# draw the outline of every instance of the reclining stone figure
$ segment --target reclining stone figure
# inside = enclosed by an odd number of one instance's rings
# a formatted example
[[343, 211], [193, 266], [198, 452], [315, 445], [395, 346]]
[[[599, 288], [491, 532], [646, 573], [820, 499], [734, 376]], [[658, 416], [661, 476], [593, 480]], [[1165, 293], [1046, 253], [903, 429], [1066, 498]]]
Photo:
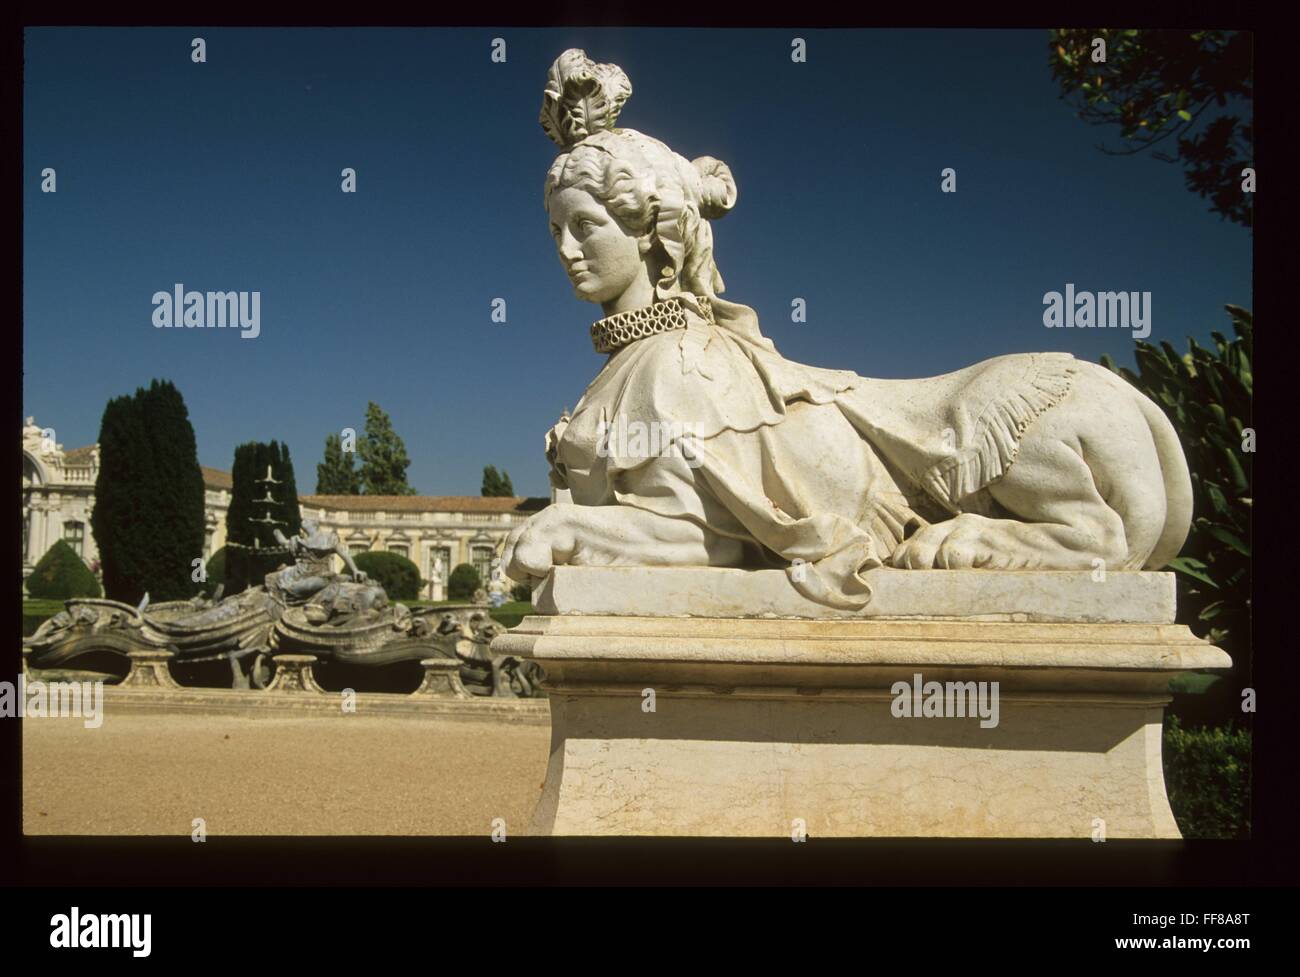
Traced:
[[[919, 380], [884, 380], [798, 364], [783, 358], [761, 331], [753, 308], [723, 300], [709, 221], [729, 213], [737, 200], [737, 185], [727, 165], [708, 156], [688, 161], [654, 138], [614, 125], [632, 87], [620, 67], [596, 64], [573, 48], [558, 57], [549, 74], [540, 121], [562, 152], [546, 175], [544, 199], [558, 255], [578, 298], [601, 306], [605, 316], [591, 326], [592, 342], [608, 359], [575, 408], [545, 438], [551, 481], [572, 498], [539, 512], [511, 534], [502, 560], [514, 580], [543, 577], [554, 565], [787, 567], [793, 585], [808, 598], [836, 608], [861, 608], [871, 597], [864, 571], [883, 566], [913, 569], [1156, 569], [1176, 556], [1189, 531], [1192, 499], [1189, 473], [1175, 431], [1155, 404], [1110, 371], [1059, 352], [999, 356], [953, 373]], [[692, 435], [651, 451], [608, 432], [629, 422]]]

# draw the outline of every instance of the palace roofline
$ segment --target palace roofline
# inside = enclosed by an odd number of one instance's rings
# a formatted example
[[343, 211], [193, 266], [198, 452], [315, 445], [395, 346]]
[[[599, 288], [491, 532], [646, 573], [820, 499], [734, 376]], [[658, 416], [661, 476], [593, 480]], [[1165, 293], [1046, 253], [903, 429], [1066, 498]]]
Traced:
[[300, 495], [299, 500], [300, 506], [337, 510], [398, 512], [403, 511], [484, 512], [534, 512], [546, 507], [551, 502], [548, 498], [531, 497], [433, 496], [353, 495]]

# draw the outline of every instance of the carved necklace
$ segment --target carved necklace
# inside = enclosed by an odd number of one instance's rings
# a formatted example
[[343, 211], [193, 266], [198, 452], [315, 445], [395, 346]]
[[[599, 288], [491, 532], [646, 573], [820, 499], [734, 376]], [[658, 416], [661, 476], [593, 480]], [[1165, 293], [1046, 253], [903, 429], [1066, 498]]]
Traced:
[[[601, 319], [593, 323], [590, 330], [594, 349], [599, 353], [612, 353], [637, 340], [653, 335], [669, 331], [686, 328], [688, 308], [677, 296], [636, 309], [624, 311]], [[710, 300], [706, 295], [695, 295], [703, 319], [710, 323], [714, 322]]]

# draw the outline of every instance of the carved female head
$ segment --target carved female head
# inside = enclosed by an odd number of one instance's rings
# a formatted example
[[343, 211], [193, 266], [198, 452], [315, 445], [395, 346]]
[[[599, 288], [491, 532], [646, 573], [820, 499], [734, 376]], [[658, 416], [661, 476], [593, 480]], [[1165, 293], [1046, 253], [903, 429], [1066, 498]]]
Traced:
[[617, 65], [594, 65], [581, 50], [569, 49], [550, 68], [541, 117], [544, 130], [563, 150], [546, 175], [544, 199], [559, 254], [579, 298], [601, 304], [609, 314], [687, 292], [711, 297], [724, 288], [713, 258], [712, 234], [708, 220], [724, 216], [736, 202], [737, 188], [727, 165], [708, 156], [689, 162], [663, 143], [634, 130], [613, 128], [619, 111], [631, 92], [630, 81]]

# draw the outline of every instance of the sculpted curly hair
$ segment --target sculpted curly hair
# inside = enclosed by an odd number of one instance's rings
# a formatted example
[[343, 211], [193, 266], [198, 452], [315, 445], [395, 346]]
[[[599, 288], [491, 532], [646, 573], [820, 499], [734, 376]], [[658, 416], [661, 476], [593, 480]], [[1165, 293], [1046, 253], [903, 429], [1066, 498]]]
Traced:
[[555, 189], [576, 188], [592, 194], [633, 234], [650, 233], [663, 264], [654, 290], [658, 301], [681, 291], [711, 297], [725, 289], [713, 258], [713, 240], [709, 220], [723, 216], [733, 207], [737, 197], [736, 183], [727, 164], [708, 156], [688, 161], [661, 142], [629, 128], [595, 131], [557, 158], [546, 175], [543, 204], [548, 207], [551, 194]]

